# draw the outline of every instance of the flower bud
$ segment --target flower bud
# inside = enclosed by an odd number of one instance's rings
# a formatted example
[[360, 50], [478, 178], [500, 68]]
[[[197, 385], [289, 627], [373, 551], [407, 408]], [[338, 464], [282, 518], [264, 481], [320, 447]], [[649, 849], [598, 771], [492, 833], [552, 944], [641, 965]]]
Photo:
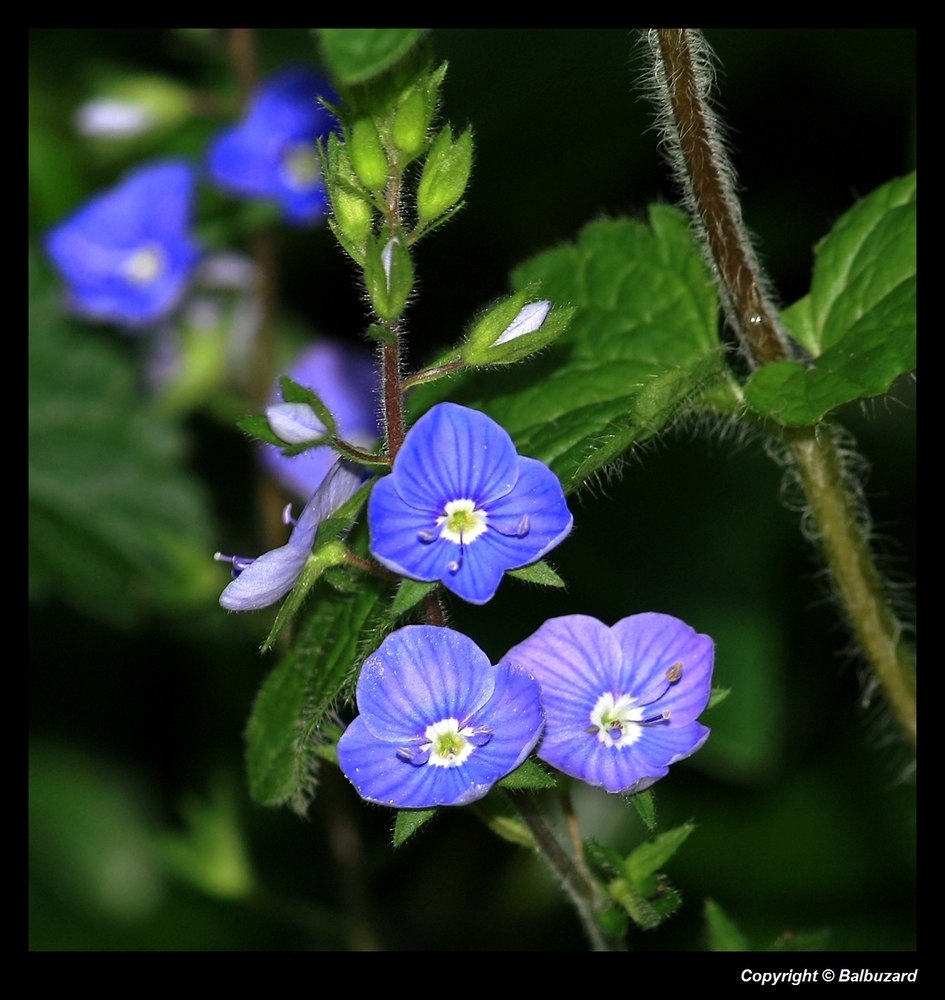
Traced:
[[347, 145], [352, 165], [361, 183], [370, 190], [377, 191], [385, 187], [388, 177], [388, 163], [387, 156], [379, 138], [373, 121], [368, 118], [362, 118], [355, 122]]
[[473, 146], [471, 128], [467, 128], [454, 144], [450, 127], [446, 125], [438, 134], [426, 159], [418, 190], [417, 203], [420, 225], [426, 225], [434, 221], [459, 202], [465, 191], [471, 171]]
[[383, 320], [391, 320], [400, 316], [412, 291], [414, 274], [410, 254], [399, 238], [394, 237], [384, 241], [383, 237], [369, 245], [364, 272], [366, 285], [376, 314]]
[[573, 314], [571, 309], [553, 309], [550, 300], [528, 302], [530, 290], [524, 290], [493, 307], [476, 323], [461, 349], [462, 362], [471, 367], [511, 363], [521, 359], [547, 346], [565, 330]]
[[104, 92], [86, 102], [76, 110], [73, 121], [77, 132], [88, 138], [111, 140], [127, 140], [135, 138], [157, 128], [175, 126], [192, 114], [192, 99], [188, 88], [162, 77], [136, 76], [114, 81]]
[[432, 109], [428, 109], [428, 101], [422, 92], [413, 89], [407, 96], [395, 113], [392, 125], [392, 137], [398, 149], [412, 159], [422, 151], [425, 142]]

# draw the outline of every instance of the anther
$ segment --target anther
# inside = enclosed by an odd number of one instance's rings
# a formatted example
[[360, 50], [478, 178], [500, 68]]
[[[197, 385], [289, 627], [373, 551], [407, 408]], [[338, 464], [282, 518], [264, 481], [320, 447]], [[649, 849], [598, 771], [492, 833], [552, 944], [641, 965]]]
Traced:
[[666, 671], [666, 680], [671, 684], [678, 682], [682, 676], [683, 670], [683, 664], [680, 662], [676, 662]]
[[417, 533], [418, 542], [419, 541], [424, 544], [429, 544], [436, 540], [435, 534], [427, 530], [422, 530]]

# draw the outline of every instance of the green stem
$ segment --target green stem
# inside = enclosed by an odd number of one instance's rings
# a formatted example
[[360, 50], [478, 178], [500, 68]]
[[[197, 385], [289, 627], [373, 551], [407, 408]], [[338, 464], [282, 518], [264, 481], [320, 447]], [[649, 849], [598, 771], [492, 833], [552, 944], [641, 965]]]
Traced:
[[[711, 81], [711, 52], [699, 33], [682, 29], [657, 29], [648, 34], [655, 65], [655, 91], [671, 163], [684, 190], [687, 206], [708, 253], [728, 321], [738, 333], [745, 356], [753, 367], [790, 358], [789, 340], [767, 290], [770, 286], [753, 252], [734, 190], [734, 171], [726, 155], [718, 123], [707, 99]], [[824, 424], [783, 433], [798, 469], [813, 520], [838, 591], [860, 647], [895, 716], [914, 747], [916, 732], [916, 705], [913, 661], [902, 637], [902, 627], [890, 607], [868, 547], [865, 533], [830, 426]]]
[[546, 822], [533, 796], [528, 793], [508, 794], [509, 800], [533, 836], [538, 854], [560, 881], [565, 891], [575, 908], [594, 951], [613, 951], [626, 950], [621, 941], [605, 933], [595, 919], [595, 914], [602, 904], [600, 893], [595, 883], [586, 876], [561, 844]]
[[915, 748], [916, 736], [916, 700], [914, 670], [911, 654], [902, 634], [902, 627], [888, 604], [845, 478], [837, 447], [829, 426], [823, 425], [789, 432], [787, 437], [833, 577], [861, 648], [897, 720]]

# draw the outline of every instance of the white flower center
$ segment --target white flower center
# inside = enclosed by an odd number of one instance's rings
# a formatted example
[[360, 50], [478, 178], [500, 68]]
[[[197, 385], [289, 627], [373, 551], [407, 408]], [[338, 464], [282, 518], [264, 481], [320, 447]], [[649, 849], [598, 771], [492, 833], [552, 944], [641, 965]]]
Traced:
[[299, 143], [288, 146], [283, 153], [281, 166], [283, 179], [290, 188], [300, 191], [309, 191], [317, 187], [321, 180], [322, 175], [317, 148], [314, 144], [306, 143]]
[[454, 767], [462, 765], [469, 757], [476, 745], [468, 739], [474, 735], [473, 727], [468, 726], [461, 728], [456, 718], [448, 718], [427, 726], [424, 734], [426, 742], [420, 747], [421, 753], [429, 749], [430, 753], [427, 765], [443, 767]]
[[467, 498], [447, 502], [444, 509], [444, 514], [438, 517], [436, 523], [441, 529], [440, 536], [458, 544], [469, 544], [482, 535], [487, 529], [487, 514], [483, 509], [476, 509], [475, 501]]
[[621, 747], [628, 746], [637, 741], [642, 733], [642, 723], [646, 706], [635, 704], [637, 699], [627, 695], [616, 697], [608, 692], [601, 695], [591, 712], [590, 719], [592, 726], [589, 732], [596, 730], [598, 739], [608, 747]]
[[136, 250], [124, 262], [122, 266], [122, 272], [126, 278], [134, 284], [145, 286], [151, 284], [161, 276], [166, 269], [166, 255], [160, 246], [154, 245], [147, 245]]

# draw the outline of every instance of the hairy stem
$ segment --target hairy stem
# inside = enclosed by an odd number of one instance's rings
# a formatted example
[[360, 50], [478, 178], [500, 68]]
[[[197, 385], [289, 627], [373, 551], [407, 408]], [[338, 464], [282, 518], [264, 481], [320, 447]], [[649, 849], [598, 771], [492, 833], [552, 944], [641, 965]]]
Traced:
[[[707, 101], [712, 80], [711, 53], [701, 35], [686, 29], [653, 29], [648, 36], [655, 66], [655, 94], [670, 161], [685, 194], [686, 204], [707, 251], [728, 321], [738, 333], [744, 353], [753, 367], [790, 358], [789, 341], [766, 289], [770, 286], [754, 254], [734, 191], [734, 172], [727, 157], [717, 120]], [[813, 427], [783, 433], [799, 471], [814, 524], [843, 604], [861, 649], [896, 718], [914, 746], [916, 704], [913, 666], [899, 623], [889, 605], [869, 549], [832, 432], [826, 423]]]
[[788, 440], [832, 574], [860, 646], [878, 681], [893, 713], [914, 747], [916, 739], [916, 700], [914, 670], [910, 651], [902, 635], [902, 626], [890, 608], [847, 487], [835, 442], [828, 425], [788, 433]]
[[538, 854], [560, 881], [575, 908], [594, 951], [610, 951], [625, 950], [622, 942], [605, 933], [595, 919], [595, 913], [601, 903], [597, 886], [581, 870], [561, 844], [546, 822], [533, 796], [528, 793], [508, 795], [509, 799], [534, 838]]
[[657, 87], [667, 105], [662, 113], [674, 126], [667, 131], [668, 151], [685, 193], [688, 208], [708, 250], [710, 262], [716, 274], [727, 319], [739, 337], [744, 352], [754, 366], [788, 358], [787, 338], [773, 305], [765, 292], [766, 284], [751, 245], [734, 191], [734, 174], [726, 156], [719, 126], [707, 101], [712, 75], [709, 50], [700, 35], [685, 29], [658, 29], [649, 40], [657, 50]]

